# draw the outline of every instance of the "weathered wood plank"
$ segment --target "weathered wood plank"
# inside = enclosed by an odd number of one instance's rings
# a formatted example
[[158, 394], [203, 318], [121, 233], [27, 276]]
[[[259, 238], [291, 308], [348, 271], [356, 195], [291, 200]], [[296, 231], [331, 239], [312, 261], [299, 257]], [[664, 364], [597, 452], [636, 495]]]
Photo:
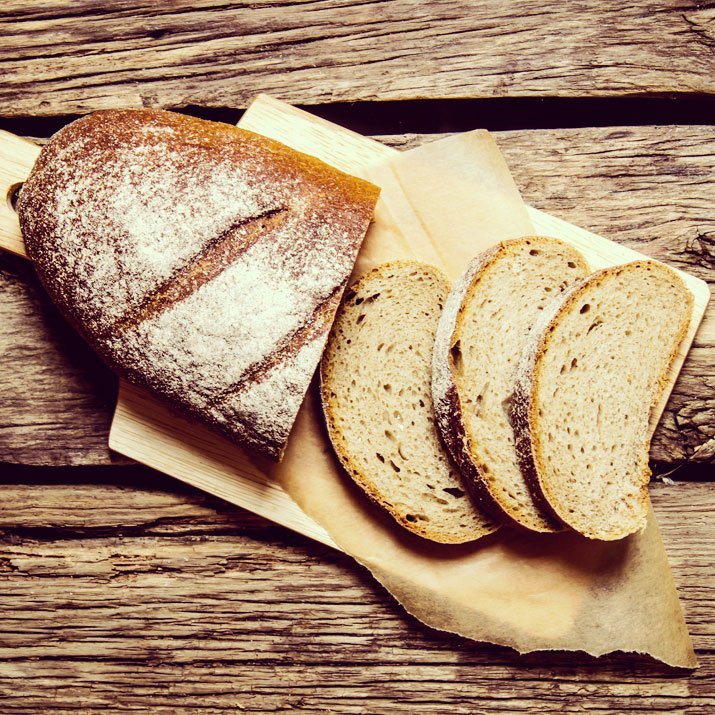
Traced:
[[[715, 168], [715, 133], [711, 127], [638, 127], [500, 132], [495, 135], [527, 202], [606, 237], [617, 240], [715, 283], [715, 220], [712, 215]], [[16, 259], [0, 257], [0, 333], [3, 343], [3, 379], [0, 383], [0, 462], [35, 464], [105, 464], [115, 460], [105, 446], [115, 381], [47, 305], [29, 270]], [[686, 462], [712, 462], [715, 458], [715, 306], [712, 302], [653, 441], [652, 456], [660, 469]], [[434, 134], [380, 137], [384, 141], [403, 148], [436, 138]]]
[[107, 438], [116, 396], [117, 381], [100, 360], [59, 314], [44, 293], [29, 262], [3, 254], [0, 258], [0, 353], [2, 360], [0, 387], [0, 462], [55, 465], [127, 463], [128, 459], [109, 451]]
[[405, 614], [369, 576], [350, 559], [212, 498], [158, 476], [156, 483], [168, 489], [104, 484], [4, 484], [0, 512], [0, 580], [5, 598], [0, 626], [0, 694], [4, 712], [76, 712], [97, 713], [118, 707], [155, 712], [281, 711], [367, 713], [584, 712], [706, 712], [715, 706], [715, 576], [710, 566], [715, 558], [715, 531], [710, 484], [671, 487], [653, 485], [653, 500], [702, 668], [692, 673], [676, 671], [638, 656], [616, 655], [597, 660], [580, 654], [548, 653], [520, 656], [505, 648], [476, 643], [431, 630]]
[[546, 96], [715, 95], [715, 9], [691, 1], [634, 3], [587, 0], [575, 8], [567, 3], [520, 2], [436, 0], [426, 4], [417, 0], [263, 0], [255, 3], [214, 0], [149, 3], [132, 0], [108, 3], [97, 0], [63, 0], [47, 4], [23, 0], [6, 0], [0, 20], [0, 98], [5, 116], [73, 114], [109, 107], [183, 106], [245, 107], [253, 95], [266, 91], [292, 103], [311, 104], [341, 101], [463, 97]]

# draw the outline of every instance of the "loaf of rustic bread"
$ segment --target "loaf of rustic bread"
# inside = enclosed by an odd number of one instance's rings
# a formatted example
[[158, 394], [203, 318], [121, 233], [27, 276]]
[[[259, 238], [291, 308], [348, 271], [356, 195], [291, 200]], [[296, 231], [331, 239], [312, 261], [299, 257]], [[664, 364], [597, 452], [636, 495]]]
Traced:
[[437, 422], [444, 440], [477, 501], [496, 517], [508, 524], [520, 525], [539, 532], [559, 531], [563, 529], [524, 481], [518, 464], [509, 412], [517, 363], [532, 326], [546, 306], [572, 283], [589, 272], [581, 253], [555, 238], [527, 237], [501, 243], [476, 257], [454, 284], [439, 323], [433, 357], [433, 393]]
[[523, 475], [530, 487], [544, 498], [559, 521], [588, 537], [605, 540], [619, 539], [644, 527], [647, 519], [649, 468], [649, 423], [653, 407], [658, 404], [667, 381], [667, 372], [686, 333], [691, 316], [693, 296], [675, 271], [653, 261], [639, 261], [601, 270], [578, 282], [547, 309], [529, 338], [519, 364], [511, 413], [517, 438], [516, 446]]
[[115, 371], [246, 446], [277, 459], [280, 455], [320, 356], [378, 196], [377, 188], [265, 137], [230, 126], [157, 110], [98, 111], [65, 127], [44, 147], [20, 195], [18, 211], [27, 250], [46, 289], [58, 307]]
[[364, 276], [348, 290], [333, 327], [321, 364], [322, 403], [330, 439], [342, 465], [369, 497], [382, 506], [404, 527], [426, 538], [445, 543], [462, 543], [495, 531], [498, 525], [471, 502], [458, 472], [441, 443], [434, 422], [431, 389], [431, 357], [437, 323], [449, 290], [449, 281], [435, 268], [418, 262], [396, 262], [383, 265]]

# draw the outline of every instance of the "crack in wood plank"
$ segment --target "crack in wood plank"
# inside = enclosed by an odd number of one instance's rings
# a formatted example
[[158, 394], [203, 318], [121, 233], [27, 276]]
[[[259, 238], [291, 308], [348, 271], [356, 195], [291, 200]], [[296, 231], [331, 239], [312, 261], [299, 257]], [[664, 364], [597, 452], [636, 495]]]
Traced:
[[118, 5], [100, 6], [93, 0], [79, 0], [51, 11], [16, 2], [0, 19], [0, 30], [6, 39], [0, 52], [0, 92], [6, 116], [74, 114], [107, 107], [148, 106], [245, 106], [258, 91], [274, 92], [287, 101], [310, 105], [333, 101], [390, 100], [421, 97], [668, 96], [673, 94], [715, 97], [715, 59], [712, 52], [711, 7], [612, 5], [593, 0], [583, 3], [575, 15], [566, 4], [547, 6], [534, 2], [513, 4], [490, 0], [483, 3], [404, 0], [388, 2], [291, 2], [251, 4], [230, 2], [194, 3], [182, 0], [162, 8], [136, 0], [124, 0]]

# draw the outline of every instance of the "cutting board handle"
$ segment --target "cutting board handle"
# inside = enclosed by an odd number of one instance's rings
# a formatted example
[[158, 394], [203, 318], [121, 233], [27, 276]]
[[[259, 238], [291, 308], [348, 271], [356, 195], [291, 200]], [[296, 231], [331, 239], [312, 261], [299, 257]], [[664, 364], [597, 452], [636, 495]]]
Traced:
[[17, 214], [13, 205], [18, 189], [27, 177], [40, 151], [40, 147], [22, 138], [7, 132], [0, 130], [0, 248], [17, 255], [27, 258], [24, 243], [20, 229]]

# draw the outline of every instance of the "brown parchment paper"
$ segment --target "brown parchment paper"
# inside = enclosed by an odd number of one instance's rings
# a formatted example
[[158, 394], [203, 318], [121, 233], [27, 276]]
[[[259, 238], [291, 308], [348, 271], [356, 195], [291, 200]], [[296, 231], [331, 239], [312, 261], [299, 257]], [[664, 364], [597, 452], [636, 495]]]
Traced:
[[[364, 565], [409, 612], [430, 626], [482, 641], [510, 646], [521, 652], [555, 649], [580, 650], [596, 656], [616, 650], [646, 653], [672, 666], [693, 667], [697, 664], [652, 507], [645, 531], [617, 542], [594, 542], [574, 533], [539, 535], [505, 528], [472, 544], [454, 546], [433, 543], [407, 532], [367, 499], [338, 465], [325, 433], [317, 393], [317, 384], [313, 384], [301, 409], [283, 460], [271, 473], [308, 515], [321, 524], [342, 549]], [[399, 258], [416, 258], [438, 266], [454, 279], [475, 254], [501, 240], [534, 233], [526, 209], [497, 147], [486, 131], [477, 131], [452, 137], [405, 152], [389, 162], [366, 170], [364, 176], [382, 187], [382, 197], [355, 269], [356, 276], [384, 261]]]

